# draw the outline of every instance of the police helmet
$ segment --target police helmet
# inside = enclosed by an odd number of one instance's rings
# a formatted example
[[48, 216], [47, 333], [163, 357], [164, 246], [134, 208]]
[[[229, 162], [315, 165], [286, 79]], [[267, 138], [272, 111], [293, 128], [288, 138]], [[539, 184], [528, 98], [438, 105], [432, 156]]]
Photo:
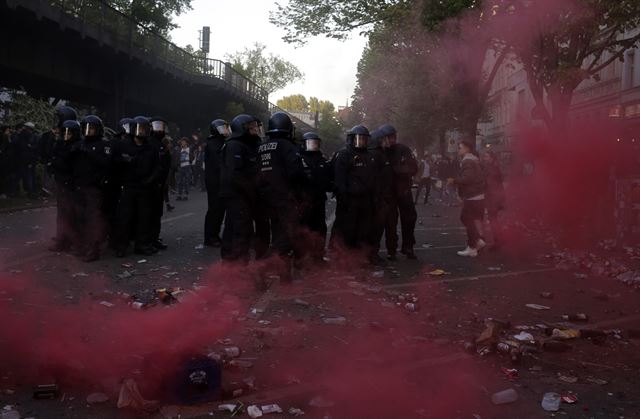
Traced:
[[270, 117], [268, 124], [268, 128], [267, 135], [281, 138], [283, 137], [292, 139], [294, 136], [294, 131], [295, 129], [290, 117], [286, 113], [282, 112], [276, 112]]
[[61, 133], [62, 137], [65, 141], [75, 140], [80, 139], [81, 135], [81, 126], [79, 122], [75, 120], [67, 120], [62, 123], [61, 129]]
[[230, 136], [231, 132], [230, 126], [229, 126], [228, 122], [222, 119], [217, 119], [212, 121], [209, 126], [211, 136], [221, 136], [226, 138]]
[[95, 137], [102, 138], [104, 133], [104, 126], [102, 120], [98, 116], [94, 115], [88, 115], [83, 118], [81, 125], [83, 135], [90, 138]]
[[133, 119], [126, 117], [127, 118], [123, 118], [119, 121], [118, 126], [117, 133], [121, 135], [125, 134], [130, 136], [131, 132], [131, 126], [133, 122]]
[[56, 117], [58, 121], [57, 127], [62, 128], [62, 123], [68, 120], [77, 120], [77, 113], [75, 109], [71, 107], [67, 106], [60, 106], [55, 110]]
[[397, 134], [397, 129], [396, 131], [395, 127], [390, 124], [383, 124], [379, 129], [382, 133], [383, 136], [392, 136]]
[[368, 143], [371, 136], [369, 130], [363, 125], [357, 125], [352, 128], [347, 134], [347, 141], [352, 147], [360, 149], [365, 149], [368, 147]]
[[155, 116], [150, 119], [151, 128], [151, 132], [154, 136], [163, 137], [165, 136], [168, 130], [168, 124], [166, 120], [160, 116]]
[[150, 134], [150, 122], [148, 118], [143, 116], [136, 116], [133, 120], [131, 127], [131, 135], [141, 138], [147, 138]]
[[231, 138], [237, 138], [245, 136], [260, 136], [258, 120], [253, 116], [245, 114], [240, 114], [233, 119], [230, 126], [231, 130]]
[[308, 132], [303, 135], [303, 137], [305, 150], [310, 151], [319, 151], [321, 139], [316, 132]]

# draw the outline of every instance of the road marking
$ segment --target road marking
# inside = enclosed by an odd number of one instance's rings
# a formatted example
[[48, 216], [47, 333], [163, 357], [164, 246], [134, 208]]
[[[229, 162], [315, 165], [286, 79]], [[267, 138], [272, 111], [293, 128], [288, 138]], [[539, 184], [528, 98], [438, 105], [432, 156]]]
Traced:
[[186, 213], [181, 215], [164, 219], [161, 222], [162, 224], [171, 222], [185, 218], [191, 217], [192, 216], [196, 214], [194, 213]]

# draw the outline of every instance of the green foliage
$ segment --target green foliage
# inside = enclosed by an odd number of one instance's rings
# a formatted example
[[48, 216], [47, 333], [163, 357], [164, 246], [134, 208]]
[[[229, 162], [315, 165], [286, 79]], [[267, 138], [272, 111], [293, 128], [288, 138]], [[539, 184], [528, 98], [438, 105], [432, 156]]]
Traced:
[[236, 116], [240, 114], [243, 114], [245, 111], [243, 104], [236, 102], [230, 101], [232, 102], [228, 102], [225, 108], [224, 115], [224, 119], [228, 121], [229, 122]]
[[2, 124], [13, 126], [28, 122], [34, 123], [38, 131], [44, 132], [50, 129], [54, 126], [55, 116], [55, 108], [47, 101], [34, 98], [25, 93], [27, 92], [11, 89], [1, 91], [11, 98], [2, 104], [3, 113], [2, 118]]
[[255, 82], [270, 94], [285, 87], [291, 83], [303, 79], [304, 75], [295, 65], [274, 54], [266, 53], [266, 45], [259, 43], [255, 43], [252, 47], [226, 56], [226, 59], [231, 63], [233, 68], [237, 71]]
[[108, 0], [108, 3], [125, 14], [131, 16], [132, 18], [150, 29], [163, 35], [167, 35], [173, 29], [177, 27], [172, 18], [192, 9], [192, 0]]
[[276, 102], [277, 106], [290, 112], [309, 112], [309, 103], [304, 95], [298, 94], [283, 97]]

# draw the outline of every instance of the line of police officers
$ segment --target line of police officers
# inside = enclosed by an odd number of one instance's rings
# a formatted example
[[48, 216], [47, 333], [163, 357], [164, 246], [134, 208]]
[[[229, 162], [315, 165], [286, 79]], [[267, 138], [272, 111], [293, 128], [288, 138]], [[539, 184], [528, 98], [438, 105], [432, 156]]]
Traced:
[[[359, 125], [348, 131], [346, 146], [328, 161], [320, 150], [321, 139], [314, 133], [304, 134], [304, 147], [300, 148], [294, 142], [295, 128], [288, 114], [277, 112], [270, 118], [266, 137], [260, 120], [250, 115], [237, 115], [230, 124], [220, 119], [212, 121], [205, 149], [205, 175], [208, 198], [208, 209], [205, 219], [205, 246], [220, 247], [223, 260], [248, 262], [252, 247], [258, 260], [272, 253], [280, 256], [282, 273], [287, 276], [291, 267], [306, 257], [322, 263], [327, 232], [325, 202], [330, 191], [337, 197], [336, 217], [331, 236], [331, 245], [363, 250], [371, 263], [378, 263], [381, 238], [385, 235], [388, 259], [395, 259], [398, 246], [397, 224], [400, 217], [402, 234], [401, 253], [414, 260], [414, 230], [417, 217], [411, 193], [412, 177], [417, 173], [417, 163], [410, 148], [398, 143], [395, 129], [387, 124], [370, 134], [366, 127]], [[76, 111], [68, 106], [57, 109], [61, 137], [54, 144], [50, 166], [58, 191], [58, 229], [53, 251], [74, 251], [86, 261], [99, 259], [101, 244], [107, 239], [119, 258], [124, 256], [132, 240], [135, 254], [150, 255], [167, 247], [160, 239], [161, 219], [172, 158], [165, 140], [168, 125], [162, 117], [124, 119], [120, 121], [117, 137], [110, 141], [103, 137], [104, 127], [100, 118], [91, 114], [78, 123]]]

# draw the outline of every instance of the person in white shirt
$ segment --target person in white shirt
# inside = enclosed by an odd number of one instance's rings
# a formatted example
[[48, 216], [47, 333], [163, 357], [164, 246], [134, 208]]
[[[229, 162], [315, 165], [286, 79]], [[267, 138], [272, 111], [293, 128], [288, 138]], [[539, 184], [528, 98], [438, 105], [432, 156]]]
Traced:
[[188, 200], [189, 190], [192, 175], [191, 158], [191, 152], [187, 138], [182, 138], [180, 141], [179, 159], [178, 180], [178, 194], [177, 201], [184, 201]]
[[424, 158], [420, 162], [420, 168], [418, 174], [419, 175], [418, 184], [417, 188], [414, 202], [417, 204], [422, 189], [425, 189], [424, 205], [429, 204], [429, 197], [431, 189], [431, 162], [429, 158], [428, 154], [425, 153]]

